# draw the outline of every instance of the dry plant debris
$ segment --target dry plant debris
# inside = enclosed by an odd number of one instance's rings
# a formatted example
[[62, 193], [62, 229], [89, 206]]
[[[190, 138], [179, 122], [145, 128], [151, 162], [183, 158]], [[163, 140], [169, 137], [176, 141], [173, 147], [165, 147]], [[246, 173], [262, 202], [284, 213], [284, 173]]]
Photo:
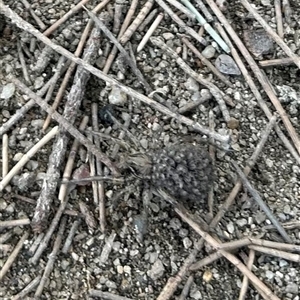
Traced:
[[[300, 7], [295, 0], [260, 1], [164, 0], [125, 1], [121, 0], [93, 0], [71, 1], [0, 0], [0, 132], [2, 139], [0, 197], [0, 299], [87, 299], [173, 299], [236, 299], [299, 299], [300, 198], [300, 143], [299, 29]], [[234, 66], [234, 73], [224, 69], [224, 65]]]

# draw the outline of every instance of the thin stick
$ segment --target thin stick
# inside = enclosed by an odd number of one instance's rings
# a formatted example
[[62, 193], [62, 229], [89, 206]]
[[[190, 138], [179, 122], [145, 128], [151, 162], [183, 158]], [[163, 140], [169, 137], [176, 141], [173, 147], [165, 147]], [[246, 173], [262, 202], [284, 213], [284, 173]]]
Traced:
[[[46, 36], [48, 36], [50, 35], [62, 24], [66, 21], [74, 14], [81, 9], [82, 9], [82, 5], [84, 5], [90, 0], [82, 0], [73, 7], [62, 17], [52, 25], [46, 30], [42, 33]], [[110, 2], [108, 1], [107, 1], [105, 2]], [[106, 3], [105, 4], [106, 6]]]
[[208, 90], [207, 93], [195, 101], [189, 101], [183, 106], [178, 109], [178, 113], [183, 114], [194, 109], [199, 106], [199, 105], [204, 103], [212, 98], [212, 96], [210, 92]]
[[[128, 11], [124, 21], [121, 28], [118, 37], [118, 41], [120, 38], [124, 33], [129, 25], [131, 19], [135, 12], [138, 2], [138, 0], [132, 0], [131, 3], [131, 5]], [[103, 69], [103, 72], [104, 74], [108, 74], [109, 70], [114, 59], [117, 53], [117, 48], [118, 47], [114, 46], [106, 61], [106, 63]]]
[[8, 173], [8, 169], [9, 159], [8, 152], [9, 148], [8, 143], [8, 135], [6, 134], [5, 133], [2, 137], [2, 178], [4, 178]]
[[90, 289], [89, 291], [89, 295], [92, 297], [98, 297], [103, 300], [134, 300], [131, 298], [125, 297], [113, 294], [108, 292], [104, 292], [100, 290]]
[[259, 252], [267, 254], [287, 260], [300, 263], [300, 255], [298, 254], [294, 254], [283, 251], [268, 248], [260, 246], [252, 245], [247, 247], [250, 247], [248, 248]]
[[150, 24], [154, 17], [157, 15], [158, 10], [157, 8], [152, 10], [141, 24], [137, 30], [142, 33], [147, 25]]
[[[65, 166], [64, 172], [62, 177], [65, 179], [70, 178], [73, 168], [75, 159], [79, 146], [79, 140], [75, 139], [71, 147], [68, 159]], [[59, 191], [58, 198], [60, 201], [64, 201], [67, 195], [68, 191], [68, 184], [64, 184], [62, 181]], [[86, 128], [89, 118], [86, 116], [84, 116], [79, 126], [80, 133], [81, 132]]]
[[82, 144], [86, 146], [88, 149], [90, 151], [110, 169], [115, 176], [119, 175], [118, 171], [114, 165], [106, 155], [105, 155], [94, 145], [78, 130], [74, 126], [64, 119], [61, 115], [56, 112], [52, 112], [51, 107], [48, 105], [25, 85], [17, 79], [12, 76], [7, 76], [7, 79], [16, 84], [16, 86], [34, 100], [41, 108], [47, 112], [52, 114], [52, 118], [56, 120], [63, 129], [67, 131], [76, 139]]
[[[222, 257], [222, 254], [217, 251], [216, 251], [204, 258], [191, 265], [189, 269], [192, 271], [196, 271], [212, 263]], [[221, 247], [223, 245], [222, 243]]]
[[[252, 92], [256, 98], [259, 105], [264, 112], [270, 121], [272, 114], [266, 103], [262, 97], [255, 83], [249, 74], [248, 71], [239, 56], [237, 52], [230, 41], [222, 26], [218, 22], [216, 25], [220, 33], [231, 49], [231, 54], [232, 54]], [[293, 146], [287, 138], [283, 133], [279, 126], [276, 123], [275, 130], [280, 139], [296, 160], [299, 165], [300, 163], [300, 158], [297, 152]], [[250, 57], [249, 60], [255, 64], [255, 68], [253, 70], [255, 74], [256, 68], [258, 72], [261, 72], [255, 63], [251, 58], [249, 53], [236, 34], [232, 28], [227, 29], [234, 35], [235, 42], [239, 45], [241, 51], [245, 57]], [[271, 91], [273, 99], [277, 99], [279, 101], [274, 94], [272, 89], [267, 90]], [[224, 16], [222, 17], [220, 16], [222, 20]], [[225, 22], [226, 18], [224, 21]]]
[[61, 244], [67, 221], [67, 216], [64, 216], [61, 221], [60, 227], [58, 231], [57, 236], [54, 243], [52, 252], [50, 253], [48, 261], [38, 287], [35, 293], [35, 297], [39, 297], [42, 295], [43, 289], [53, 269], [56, 258]]
[[285, 230], [280, 224], [271, 211], [267, 205], [262, 199], [258, 193], [252, 186], [248, 180], [245, 175], [239, 167], [236, 162], [232, 161], [232, 163], [234, 166], [243, 183], [249, 192], [260, 207], [266, 214], [267, 216], [275, 227], [276, 227], [278, 231], [286, 242], [291, 244], [292, 242], [291, 238], [290, 238]]
[[[219, 250], [220, 253], [237, 268], [246, 276], [250, 279], [252, 283], [256, 285], [262, 291], [268, 296], [268, 299], [277, 300], [281, 300], [277, 296], [273, 294], [271, 290], [255, 275], [238, 259], [230, 253], [223, 250]], [[161, 196], [170, 203], [175, 204], [175, 212], [180, 216], [182, 220], [188, 224], [208, 243], [214, 248], [218, 248], [220, 244], [219, 242], [206, 232], [202, 230], [198, 224], [189, 217], [186, 213], [181, 210], [179, 205], [177, 205], [177, 201], [170, 196], [166, 192], [160, 191]], [[157, 299], [158, 300], [164, 299], [159, 296]]]
[[202, 1], [203, 0], [197, 0], [195, 1], [200, 9], [203, 13], [207, 21], [210, 22], [214, 21], [214, 20], [212, 16]]
[[21, 238], [20, 239], [13, 251], [10, 255], [0, 271], [0, 282], [2, 281], [6, 274], [7, 273], [17, 257], [22, 248], [24, 243], [28, 237], [29, 236], [29, 232], [25, 232]]
[[25, 299], [28, 294], [34, 290], [38, 285], [41, 279], [41, 275], [39, 275], [33, 279], [22, 291], [12, 297], [11, 300], [20, 300]]
[[261, 25], [266, 31], [282, 49], [286, 54], [286, 55], [290, 57], [296, 65], [300, 68], [300, 57], [293, 53], [292, 51], [286, 44], [273, 30], [268, 24], [259, 14], [255, 8], [246, 0], [241, 0], [242, 5], [246, 8], [249, 12]]
[[38, 26], [39, 26], [41, 30], [45, 30], [46, 26], [42, 21], [35, 13], [33, 9], [31, 7], [30, 2], [29, 4], [27, 0], [21, 0], [21, 1], [25, 7], [30, 13], [33, 18], [36, 22]]
[[230, 53], [230, 50], [228, 46], [219, 35], [203, 17], [198, 11], [191, 3], [189, 0], [181, 0], [185, 5], [187, 7], [195, 14], [197, 20], [204, 29], [215, 41], [226, 53]]
[[[212, 186], [209, 191], [208, 196], [208, 201], [209, 215], [211, 219], [213, 218], [213, 214], [214, 198], [214, 191], [213, 186]], [[209, 151], [210, 156], [212, 161], [212, 164], [215, 165], [215, 147], [213, 146], [214, 142], [215, 142], [213, 138], [210, 138]], [[209, 117], [208, 123], [209, 121], [209, 127], [212, 132], [215, 128], [214, 114], [212, 110], [211, 111], [210, 109], [208, 119]]]
[[[104, 188], [105, 186], [103, 181], [98, 181], [97, 184], [99, 200], [99, 215], [100, 229], [103, 233], [106, 231], [106, 227], [105, 200], [105, 192]], [[98, 110], [98, 106], [97, 103], [93, 103], [92, 106], [92, 127], [95, 132], [99, 132]], [[102, 164], [98, 159], [96, 162], [96, 170], [97, 170], [96, 174], [100, 176], [104, 175], [103, 174], [103, 168]], [[99, 138], [95, 136], [94, 138], [94, 142], [96, 146], [97, 147], [101, 147]]]
[[190, 275], [184, 286], [180, 295], [177, 299], [178, 300], [185, 300], [187, 297], [189, 293], [191, 285], [193, 284], [194, 280], [194, 276], [192, 275]]
[[65, 241], [65, 243], [62, 249], [62, 253], [67, 254], [72, 244], [73, 239], [76, 233], [78, 228], [81, 223], [81, 219], [79, 219], [74, 221], [67, 237]]
[[31, 256], [36, 252], [36, 250], [38, 247], [40, 243], [45, 236], [45, 234], [43, 233], [41, 233], [37, 236], [35, 236], [34, 240], [28, 251], [28, 255]]
[[19, 171], [38, 151], [56, 135], [59, 131], [58, 126], [56, 126], [47, 134], [34, 146], [25, 154], [23, 155], [21, 159], [10, 171], [2, 180], [0, 183], [0, 190], [1, 192], [8, 183], [9, 183], [13, 176], [17, 174]]
[[26, 83], [30, 85], [31, 84], [31, 80], [30, 80], [27, 67], [25, 62], [25, 58], [23, 53], [20, 41], [18, 39], [17, 44], [17, 48], [20, 62], [22, 67], [22, 71], [24, 78], [26, 82]]
[[[90, 176], [92, 177], [96, 175], [96, 167], [95, 162], [96, 160], [94, 155], [90, 152], [88, 152], [88, 158], [90, 169]], [[92, 185], [93, 199], [95, 205], [99, 205], [98, 188], [97, 183], [96, 181], [92, 181]], [[92, 134], [88, 134], [88, 136], [87, 136], [92, 143], [93, 143], [93, 136]]]
[[95, 230], [97, 227], [97, 223], [92, 213], [88, 207], [84, 202], [80, 200], [78, 204], [82, 215], [84, 216], [84, 220], [88, 228], [90, 234], [93, 234]]
[[[238, 300], [243, 300], [245, 299], [248, 287], [249, 281], [247, 276], [244, 276], [241, 289], [240, 288], [240, 292]], [[247, 267], [250, 271], [252, 268], [252, 267], [255, 257], [255, 251], [251, 249], [249, 252], [249, 256], [247, 264]]]
[[[56, 110], [64, 94], [65, 90], [72, 75], [76, 67], [77, 66], [75, 62], [72, 62], [69, 67], [64, 77], [56, 96], [54, 101], [52, 105], [52, 110]], [[89, 20], [89, 21], [84, 30], [82, 34], [74, 55], [78, 57], [81, 55], [83, 48], [92, 28], [93, 24], [92, 20]], [[104, 0], [93, 9], [93, 13], [98, 13], [110, 0]], [[45, 129], [49, 126], [51, 119], [51, 115], [49, 114], [46, 119], [43, 126], [43, 130], [47, 130]]]
[[[18, 110], [16, 112], [9, 120], [0, 127], [0, 136], [7, 131], [23, 117], [25, 116], [27, 111], [28, 111], [35, 105], [35, 101], [31, 99]], [[55, 73], [54, 74], [50, 80], [46, 83], [42, 89], [41, 89], [36, 93], [42, 98], [47, 91], [52, 86], [54, 87], [58, 78], [62, 71], [63, 65], [63, 61], [66, 59], [62, 56], [63, 58], [59, 60], [59, 61], [55, 69], [56, 69]], [[43, 88], [46, 87], [45, 89]]]
[[[70, 59], [80, 65], [85, 69], [89, 71], [93, 74], [99, 78], [104, 80], [112, 85], [116, 85], [123, 91], [127, 94], [151, 106], [155, 109], [160, 111], [160, 112], [176, 119], [180, 122], [187, 125], [192, 127], [195, 131], [199, 131], [204, 134], [210, 136], [214, 136], [215, 139], [220, 142], [226, 144], [229, 142], [230, 137], [226, 135], [222, 135], [211, 131], [193, 120], [187, 118], [171, 111], [164, 106], [149, 98], [143, 95], [128, 87], [121, 84], [117, 81], [106, 75], [99, 70], [93, 67], [82, 59], [76, 57], [64, 48], [53, 43], [51, 40], [44, 36], [30, 24], [25, 21], [16, 14], [9, 8], [3, 4], [1, 0], [0, 1], [0, 12], [4, 13], [8, 17], [12, 20], [12, 22], [17, 24], [17, 26], [29, 32], [48, 45], [52, 47], [59, 53]], [[53, 112], [49, 109], [48, 111], [48, 106], [44, 106], [44, 103], [37, 103], [42, 107], [47, 108], [47, 110], [45, 109], [49, 114]], [[55, 111], [52, 115], [53, 118], [59, 118], [59, 113], [58, 115]], [[38, 99], [34, 93], [33, 94], [36, 100]], [[12, 80], [12, 76], [6, 77]], [[92, 144], [89, 150], [92, 151]], [[15, 78], [13, 82], [18, 82]], [[21, 86], [20, 81], [18, 86]], [[21, 85], [25, 88], [27, 86]], [[109, 166], [113, 168], [112, 164]], [[29, 90], [26, 89], [30, 94]], [[103, 163], [105, 161], [101, 160]]]
[[156, 18], [144, 36], [142, 40], [138, 46], [137, 49], [137, 53], [141, 51], [145, 46], [149, 39], [152, 35], [162, 20], [163, 18], [163, 13], [160, 13]]
[[152, 88], [151, 87], [145, 79], [143, 75], [136, 65], [127, 52], [124, 48], [113, 35], [110, 31], [105, 25], [95, 14], [91, 12], [86, 9], [87, 12], [89, 16], [95, 23], [98, 28], [103, 31], [105, 35], [109, 38], [118, 49], [123, 56], [135, 75], [136, 75], [139, 80], [143, 85], [148, 93], [152, 92]]
[[132, 23], [126, 30], [120, 39], [120, 43], [123, 45], [129, 41], [131, 37], [145, 18], [151, 9], [154, 3], [154, 0], [148, 0], [143, 7], [140, 12]]
[[217, 70], [215, 66], [198, 51], [197, 49], [187, 38], [183, 37], [182, 40], [192, 51], [201, 61], [201, 62], [209, 68], [218, 78], [228, 86], [230, 87], [234, 87], [233, 86], [229, 80], [222, 74], [221, 74], [219, 70]]
[[30, 220], [27, 218], [23, 219], [12, 220], [4, 221], [0, 221], [0, 228], [11, 227], [19, 226], [28, 225], [30, 224]]
[[215, 1], [209, 0], [205, 0], [209, 5], [218, 18], [223, 24], [229, 34], [234, 40], [239, 49], [244, 56], [253, 72], [256, 76], [259, 81], [282, 119], [284, 124], [292, 139], [299, 154], [300, 152], [300, 141], [298, 136], [286, 113], [279, 100], [274, 93], [268, 82], [266, 82], [265, 77], [248, 51], [230, 24], [214, 2]]
[[156, 1], [158, 5], [160, 5], [165, 12], [171, 17], [173, 21], [177, 23], [182, 29], [186, 31], [186, 33], [190, 35], [203, 45], [206, 46], [207, 44], [206, 40], [202, 37], [195, 31], [190, 27], [185, 24], [171, 9], [163, 0], [154, 0]]
[[195, 20], [195, 15], [187, 8], [179, 2], [175, 0], [167, 0], [167, 2], [168, 2], [175, 7], [189, 18], [189, 19], [194, 20]]
[[276, 0], [274, 1], [275, 9], [276, 18], [277, 30], [278, 35], [282, 40], [284, 35], [283, 28], [282, 14], [281, 7], [281, 0]]
[[42, 240], [39, 244], [39, 246], [34, 255], [29, 261], [31, 263], [35, 265], [38, 261], [43, 252], [43, 251], [47, 249], [48, 245], [53, 233], [58, 225], [62, 215], [65, 209], [68, 202], [68, 197], [66, 197], [65, 201], [61, 202], [59, 207], [51, 223], [47, 232], [42, 239]]
[[114, 5], [114, 19], [112, 32], [113, 32], [116, 36], [119, 31], [121, 25], [122, 19], [122, 14], [123, 4], [124, 4], [121, 0], [120, 4], [117, 0]]
[[286, 66], [294, 64], [291, 58], [280, 58], [278, 59], [273, 59], [269, 60], [259, 61], [259, 65], [264, 68], [271, 67], [282, 66]]

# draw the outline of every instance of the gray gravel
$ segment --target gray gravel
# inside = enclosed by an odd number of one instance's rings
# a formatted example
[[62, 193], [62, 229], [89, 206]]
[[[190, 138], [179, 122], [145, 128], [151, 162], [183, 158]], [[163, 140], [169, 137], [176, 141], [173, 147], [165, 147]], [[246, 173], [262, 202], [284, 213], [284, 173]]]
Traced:
[[[54, 269], [46, 283], [41, 299], [88, 299], [88, 288], [106, 291], [133, 299], [156, 299], [169, 278], [176, 275], [185, 259], [193, 249], [199, 236], [180, 219], [169, 204], [151, 193], [146, 202], [143, 198], [144, 191], [148, 189], [138, 178], [126, 186], [106, 183], [107, 233], [103, 235], [98, 228], [91, 234], [83, 221], [80, 225], [68, 254], [59, 253], [55, 262]], [[245, 82], [242, 76], [228, 76], [234, 87], [228, 88], [215, 77], [194, 55], [188, 51], [187, 62], [196, 72], [209, 79], [234, 101], [235, 107], [229, 107], [230, 115], [239, 121], [238, 129], [228, 129], [216, 101], [211, 99], [190, 112], [186, 116], [208, 127], [208, 116], [210, 109], [215, 113], [216, 132], [232, 135], [232, 151], [216, 150], [216, 179], [214, 184], [215, 214], [231, 190], [237, 177], [230, 163], [233, 158], [243, 167], [254, 150], [268, 121]], [[121, 148], [117, 160], [127, 151], [131, 152], [140, 151], [146, 153], [178, 143], [193, 142], [199, 143], [199, 134], [132, 98], [119, 94], [118, 90], [93, 77], [88, 84], [88, 89], [78, 122], [84, 114], [91, 115], [91, 103], [96, 102], [101, 107], [110, 103], [116, 105], [116, 118], [123, 123], [122, 113], [129, 113], [132, 119], [128, 130], [141, 145], [137, 148], [126, 135], [124, 140], [130, 145], [129, 151]], [[249, 177], [251, 182], [275, 215], [282, 223], [300, 220], [300, 200], [299, 166], [283, 145], [274, 131], [270, 136], [262, 154]], [[182, 108], [189, 100], [195, 101], [207, 90], [183, 72], [172, 59], [149, 42], [143, 50], [136, 55], [136, 63], [152, 87], [167, 100], [164, 104], [168, 107]], [[33, 157], [0, 195], [0, 221], [33, 217], [34, 205], [14, 198], [14, 193], [37, 200], [41, 182], [35, 180], [44, 176], [52, 147], [50, 142]], [[282, 241], [278, 233], [266, 228], [271, 223], [243, 190], [214, 232], [224, 242], [264, 233], [263, 239]], [[9, 37], [1, 37], [0, 58], [0, 126], [4, 123], [29, 99], [5, 79], [10, 72], [23, 79], [16, 43], [19, 38], [28, 49], [34, 38], [12, 26]], [[237, 299], [243, 278], [237, 269], [223, 258], [197, 272], [187, 299]], [[252, 271], [282, 299], [299, 300], [300, 271], [297, 263], [258, 253]], [[0, 285], [0, 299], [10, 299], [38, 276], [42, 275], [54, 242], [54, 237], [36, 266], [29, 263], [29, 250], [39, 235], [31, 233], [18, 257]], [[46, 116], [38, 107], [34, 107], [8, 132], [9, 142], [9, 167], [12, 168], [31, 147], [44, 136], [41, 127]], [[292, 65], [264, 70], [300, 136], [299, 109], [300, 99], [299, 70]], [[26, 61], [33, 89], [37, 92], [52, 75], [59, 56], [37, 41], [36, 49]], [[74, 53], [83, 29], [88, 20], [86, 13], [78, 12], [50, 37], [57, 43]], [[34, 11], [48, 27], [56, 21], [72, 7], [72, 1], [33, 1], [31, 3]], [[181, 56], [185, 49], [179, 37], [184, 33], [167, 15], [153, 35], [163, 37], [166, 43]], [[230, 10], [225, 13], [238, 33], [260, 27], [236, 0], [230, 4]], [[71, 192], [68, 208], [79, 211], [78, 202], [83, 200], [97, 219], [99, 209], [93, 202], [92, 187], [82, 185]], [[300, 56], [299, 44], [295, 38], [299, 31], [300, 7], [296, 1], [291, 1], [293, 6], [292, 23], [285, 26], [285, 42]], [[12, 234], [3, 244], [9, 245], [9, 251], [0, 252], [0, 269], [28, 226], [0, 229], [0, 239], [7, 233]], [[144, 93], [143, 89], [129, 68], [122, 72], [116, 62], [109, 74], [124, 84]], [[256, 6], [267, 22], [275, 29], [273, 1], [255, 1]], [[221, 52], [210, 38], [203, 34], [209, 45], [205, 48], [191, 40], [213, 63]], [[102, 67], [111, 44], [103, 37], [97, 65]], [[199, 203], [193, 203], [189, 208], [191, 213], [204, 219], [208, 213], [207, 208]], [[101, 131], [117, 138], [121, 132], [117, 125], [99, 125]], [[287, 231], [294, 243], [300, 244], [300, 226]], [[285, 57], [281, 49], [274, 45], [273, 54], [263, 54], [263, 59]], [[21, 2], [5, 0], [18, 15], [24, 10]], [[134, 52], [144, 34], [137, 32], [132, 36], [131, 45]], [[85, 162], [86, 153], [83, 147], [76, 159], [75, 169]], [[111, 140], [105, 140], [103, 150], [110, 156], [115, 145]], [[246, 299], [262, 299], [251, 286]], [[207, 245], [199, 254], [199, 259], [206, 257], [212, 250]], [[64, 241], [76, 217], [69, 216]], [[55, 195], [50, 220], [60, 204]], [[105, 260], [101, 258], [107, 246], [109, 237], [113, 239]], [[202, 276], [207, 269], [212, 273], [212, 279], [206, 282]], [[147, 217], [146, 223], [139, 223], [141, 229], [136, 229], [139, 216]], [[184, 20], [197, 31], [199, 27], [193, 20]], [[107, 7], [108, 12], [113, 14], [114, 0]], [[90, 1], [86, 6], [92, 10], [97, 1]], [[262, 94], [268, 106], [274, 110], [266, 95]], [[116, 201], [116, 195], [123, 190], [127, 191]], [[181, 292], [185, 281], [177, 288], [176, 295]], [[28, 21], [35, 25], [34, 21], [28, 13]], [[207, 148], [207, 144], [200, 145]]]

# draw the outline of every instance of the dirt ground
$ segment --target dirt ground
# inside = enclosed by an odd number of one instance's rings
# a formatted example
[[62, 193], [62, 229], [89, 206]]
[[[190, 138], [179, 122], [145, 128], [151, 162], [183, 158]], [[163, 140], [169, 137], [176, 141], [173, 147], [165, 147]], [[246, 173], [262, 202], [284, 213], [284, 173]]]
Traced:
[[[84, 90], [77, 114], [70, 110], [77, 129], [84, 116], [89, 116], [88, 130], [92, 130], [92, 105], [99, 109], [100, 148], [120, 169], [125, 182], [113, 182], [110, 170], [102, 164], [103, 174], [110, 179], [103, 182], [106, 213], [106, 232], [102, 233], [99, 221], [99, 204], [95, 203], [92, 185], [75, 185], [68, 195], [67, 214], [63, 215], [39, 259], [34, 263], [32, 258], [59, 208], [59, 183], [54, 189], [45, 227], [41, 233], [33, 231], [31, 224], [8, 226], [1, 222], [12, 220], [34, 220], [35, 204], [44, 188], [43, 182], [51, 168], [49, 157], [54, 151], [56, 136], [37, 151], [0, 192], [0, 295], [0, 299], [96, 299], [91, 290], [106, 292], [99, 299], [157, 299], [169, 279], [176, 276], [191, 253], [197, 253], [195, 263], [215, 252], [208, 242], [197, 252], [201, 236], [177, 214], [174, 206], [161, 197], [141, 174], [147, 168], [125, 168], [130, 160], [128, 154], [140, 153], [150, 156], [159, 149], [172, 149], [176, 145], [191, 143], [208, 150], [215, 149], [213, 193], [213, 217], [217, 214], [230, 193], [239, 177], [231, 162], [235, 161], [243, 170], [259, 143], [269, 121], [242, 74], [225, 76], [230, 85], [223, 82], [184, 44], [182, 38], [187, 37], [200, 53], [209, 50], [209, 60], [214, 66], [219, 54], [226, 54], [205, 31], [202, 36], [208, 45], [203, 45], [194, 39], [181, 27], [154, 1], [147, 16], [153, 12], [154, 19], [142, 29], [138, 28], [124, 46], [155, 93], [150, 93], [126, 64], [124, 57], [118, 55], [107, 74], [122, 84], [157, 101], [170, 112], [174, 112], [190, 103], [194, 103], [209, 93], [207, 87], [199, 83], [183, 70], [176, 59], [150, 41], [137, 53], [137, 47], [158, 14], [164, 11], [164, 17], [152, 35], [160, 38], [194, 71], [220, 90], [230, 116], [228, 121], [221, 106], [214, 96], [184, 113], [185, 121], [162, 112], [155, 104], [148, 104], [91, 74]], [[30, 101], [30, 96], [6, 78], [11, 73], [38, 94], [57, 70], [60, 54], [52, 50], [45, 51], [45, 44], [29, 33], [22, 30], [0, 14], [0, 129], [3, 141], [8, 138], [8, 171], [39, 141], [58, 124], [54, 119], [46, 130], [41, 129], [48, 114], [36, 104], [6, 131], [4, 126], [20, 108]], [[292, 244], [300, 245], [300, 171], [298, 154], [293, 155], [273, 128], [249, 176], [250, 181], [274, 216], [285, 229]], [[210, 229], [210, 233], [220, 244], [248, 237], [255, 237], [276, 242], [287, 243], [273, 226], [271, 221], [245, 188], [241, 188], [234, 201], [216, 227]], [[178, 283], [172, 299], [184, 299], [179, 297], [189, 277], [192, 282], [185, 299], [239, 299], [244, 275], [224, 257], [219, 258], [193, 272], [187, 271]], [[278, 298], [269, 297], [265, 299], [299, 299], [300, 272], [298, 255], [275, 254], [270, 245], [266, 254], [256, 249], [252, 271]], [[300, 73], [297, 65], [291, 64], [261, 68], [296, 132], [300, 136]], [[67, 13], [79, 1], [61, 1], [35, 0], [29, 1], [34, 12], [46, 26], [44, 30], [39, 27], [29, 11], [24, 8], [23, 2], [4, 0], [13, 11], [42, 32]], [[49, 35], [50, 40], [74, 54], [89, 17], [81, 8]], [[246, 33], [263, 28], [238, 0], [234, 0], [223, 12], [236, 33], [243, 41]], [[284, 42], [295, 54], [300, 55], [300, 3], [291, 0], [291, 17], [283, 19]], [[118, 20], [122, 24], [132, 1], [110, 0], [102, 11], [102, 19], [113, 34], [118, 35]], [[206, 194], [203, 201], [179, 201], [189, 212], [189, 217], [205, 229], [211, 218]], [[112, 42], [101, 32], [95, 38], [96, 56], [90, 61], [102, 71], [112, 48]], [[276, 32], [276, 21], [273, 1], [258, 0], [253, 2], [260, 15]], [[230, 137], [230, 145], [218, 143], [215, 138], [212, 148], [207, 135], [189, 126], [194, 122], [208, 128], [213, 118], [215, 133]], [[288, 57], [275, 42], [271, 48], [257, 57], [252, 54], [256, 62]], [[79, 146], [72, 169], [89, 166], [93, 159], [84, 146]], [[242, 60], [271, 114], [277, 111], [243, 57]], [[58, 176], [62, 177], [74, 139], [67, 133], [66, 152], [58, 166]], [[229, 251], [246, 264], [251, 249], [246, 245]], [[74, 71], [57, 110], [62, 115], [72, 89]], [[7, 272], [3, 273], [9, 257], [23, 236], [24, 242], [17, 256]], [[198, 32], [201, 26], [168, 4], [186, 24]], [[245, 299], [264, 299], [250, 283]], [[64, 77], [61, 73], [48, 103], [52, 105]], [[290, 143], [294, 144], [279, 115], [276, 123]], [[13, 298], [32, 282], [33, 288], [27, 295]], [[62, 251], [68, 236], [76, 225], [71, 245]], [[91, 11], [99, 2], [90, 0], [84, 5]], [[132, 21], [139, 13], [146, 1], [139, 1]], [[53, 265], [48, 274], [43, 271], [52, 259]], [[28, 75], [27, 80], [21, 61], [23, 55]], [[120, 17], [114, 18], [117, 6], [121, 7]], [[210, 8], [206, 6], [213, 16], [212, 27], [217, 19]], [[75, 76], [85, 76], [82, 68]]]

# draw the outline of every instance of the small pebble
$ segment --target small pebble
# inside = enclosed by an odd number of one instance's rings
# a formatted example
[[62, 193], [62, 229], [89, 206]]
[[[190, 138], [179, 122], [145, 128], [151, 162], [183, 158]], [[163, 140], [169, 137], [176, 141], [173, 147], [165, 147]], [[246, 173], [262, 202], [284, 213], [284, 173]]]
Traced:
[[191, 77], [190, 76], [184, 84], [187, 90], [193, 92], [199, 91], [200, 88], [199, 83], [193, 78]]
[[124, 105], [127, 101], [127, 97], [126, 93], [123, 92], [119, 87], [115, 86], [113, 86], [109, 96], [109, 103], [115, 105]]
[[154, 281], [155, 281], [163, 276], [164, 272], [165, 272], [165, 268], [162, 262], [158, 259], [152, 266], [150, 270], [150, 271], [147, 272], [147, 275]]
[[174, 39], [174, 35], [172, 33], [168, 32], [164, 33], [162, 35], [165, 40], [169, 40]]
[[0, 95], [1, 100], [2, 99], [5, 99], [6, 100], [10, 98], [14, 95], [15, 89], [15, 85], [13, 83], [9, 83], [5, 85], [4, 85], [2, 89], [2, 91]]
[[202, 52], [202, 54], [205, 58], [209, 59], [213, 57], [214, 57], [215, 53], [216, 53], [216, 49], [211, 45], [207, 46]]
[[44, 78], [41, 76], [40, 76], [36, 78], [34, 82], [34, 89], [37, 90], [41, 88], [44, 84]]
[[272, 271], [268, 270], [267, 270], [265, 274], [267, 276], [265, 277], [269, 279], [269, 280], [273, 279], [275, 275]]
[[256, 57], [258, 58], [265, 54], [267, 54], [271, 53], [274, 49], [274, 44], [272, 39], [267, 33], [264, 29], [260, 29], [256, 30], [250, 29], [252, 30], [246, 30], [243, 35], [245, 43], [250, 52]]
[[17, 162], [20, 161], [24, 154], [19, 152], [20, 153], [16, 153], [13, 158], [13, 161]]
[[140, 145], [145, 149], [149, 148], [148, 147], [148, 140], [146, 139], [141, 139], [140, 141]]
[[185, 248], [186, 249], [187, 249], [191, 248], [192, 244], [193, 244], [191, 240], [187, 237], [186, 236], [183, 240], [183, 244]]
[[227, 224], [227, 230], [231, 235], [234, 231], [234, 224], [231, 222]]
[[215, 65], [218, 70], [222, 73], [228, 75], [241, 75], [241, 73], [238, 67], [235, 62], [230, 56], [225, 54], [222, 54], [218, 56], [215, 62]]

